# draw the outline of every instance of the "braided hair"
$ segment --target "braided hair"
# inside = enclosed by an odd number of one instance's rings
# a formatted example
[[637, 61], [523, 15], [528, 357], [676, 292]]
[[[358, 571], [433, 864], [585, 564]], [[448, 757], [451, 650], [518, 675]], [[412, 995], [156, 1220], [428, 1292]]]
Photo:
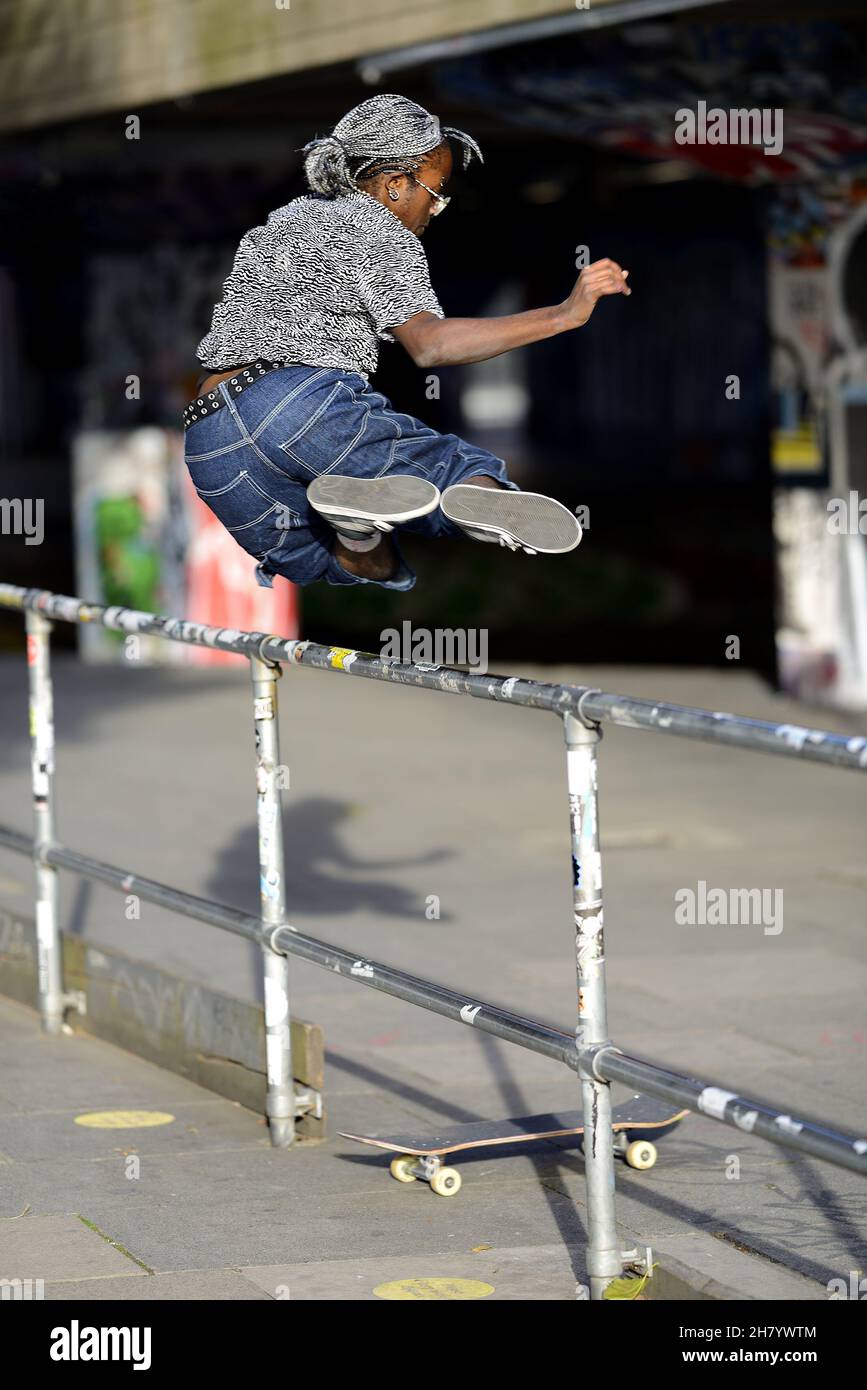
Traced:
[[477, 143], [463, 132], [452, 127], [441, 127], [438, 118], [410, 99], [397, 94], [377, 94], [352, 109], [341, 118], [331, 135], [314, 139], [303, 148], [305, 176], [312, 191], [331, 197], [357, 189], [359, 179], [363, 182], [382, 172], [413, 172], [422, 166], [424, 156], [451, 138], [461, 145], [465, 170], [474, 155], [481, 161], [483, 157]]

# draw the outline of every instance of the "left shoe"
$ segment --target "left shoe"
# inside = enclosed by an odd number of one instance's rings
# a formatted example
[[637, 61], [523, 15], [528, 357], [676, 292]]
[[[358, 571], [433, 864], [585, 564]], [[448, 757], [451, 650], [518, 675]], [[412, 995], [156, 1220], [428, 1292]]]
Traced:
[[415, 476], [394, 474], [377, 479], [371, 479], [327, 473], [314, 480], [307, 489], [307, 499], [311, 506], [330, 523], [339, 534], [359, 539], [390, 532], [398, 525], [427, 514], [435, 509], [440, 501], [440, 490], [431, 483]]
[[547, 554], [564, 553], [576, 548], [582, 537], [582, 529], [575, 516], [559, 502], [542, 494], [465, 484], [454, 484], [443, 491], [440, 504], [442, 513], [475, 540], [495, 542], [512, 550], [522, 549], [529, 554], [543, 553]]

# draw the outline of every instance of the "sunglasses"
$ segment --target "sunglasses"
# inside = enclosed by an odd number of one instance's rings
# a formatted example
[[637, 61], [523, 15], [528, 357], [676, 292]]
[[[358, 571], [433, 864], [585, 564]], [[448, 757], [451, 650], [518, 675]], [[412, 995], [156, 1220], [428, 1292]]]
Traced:
[[445, 196], [436, 192], [415, 175], [411, 173], [410, 177], [426, 191], [432, 196], [435, 201], [435, 205], [431, 211], [431, 215], [435, 217], [445, 210], [451, 200], [450, 196]]

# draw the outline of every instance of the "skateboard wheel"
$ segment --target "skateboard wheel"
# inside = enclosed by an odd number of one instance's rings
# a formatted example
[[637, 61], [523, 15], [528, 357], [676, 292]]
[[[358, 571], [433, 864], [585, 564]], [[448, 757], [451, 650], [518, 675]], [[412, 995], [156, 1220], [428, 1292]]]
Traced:
[[457, 1194], [462, 1184], [460, 1173], [454, 1168], [444, 1167], [436, 1172], [430, 1181], [431, 1189], [438, 1195], [449, 1197]]
[[406, 1183], [414, 1182], [416, 1178], [415, 1174], [411, 1171], [417, 1161], [415, 1156], [406, 1156], [395, 1157], [390, 1163], [390, 1172], [392, 1177], [401, 1182]]
[[657, 1162], [657, 1149], [651, 1141], [639, 1140], [629, 1144], [625, 1153], [626, 1162], [632, 1167], [639, 1170], [649, 1169]]

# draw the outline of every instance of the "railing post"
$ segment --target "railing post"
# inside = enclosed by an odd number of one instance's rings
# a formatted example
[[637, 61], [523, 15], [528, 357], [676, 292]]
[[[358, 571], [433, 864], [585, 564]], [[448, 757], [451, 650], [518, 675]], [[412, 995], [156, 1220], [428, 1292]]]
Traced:
[[[604, 960], [601, 859], [599, 844], [597, 786], [597, 747], [602, 734], [598, 726], [585, 724], [571, 713], [564, 716], [572, 851], [574, 916], [576, 931], [578, 1014], [576, 1040], [579, 1051], [608, 1042]], [[592, 1299], [600, 1299], [611, 1278], [621, 1275], [623, 1266], [615, 1224], [614, 1201], [615, 1179], [610, 1085], [582, 1067], [580, 1074], [585, 1128], [583, 1144], [587, 1196], [588, 1248], [586, 1257]]]
[[53, 625], [40, 613], [28, 609], [26, 613], [26, 634], [29, 689], [29, 722], [31, 742], [31, 768], [35, 827], [34, 858], [36, 885], [36, 923], [39, 1001], [43, 1031], [58, 1035], [63, 1028], [64, 1006], [62, 947], [59, 928], [57, 870], [43, 862], [42, 851], [54, 841], [53, 777], [54, 771], [54, 729], [49, 637]]
[[274, 929], [285, 924], [285, 873], [281, 813], [278, 708], [276, 683], [281, 673], [279, 666], [251, 656], [257, 765], [256, 770], [261, 919], [266, 938], [262, 943], [263, 961], [267, 1083], [266, 1106], [272, 1145], [286, 1148], [293, 1143], [295, 1135], [295, 1105], [291, 1042], [288, 957], [275, 951], [270, 943]]

